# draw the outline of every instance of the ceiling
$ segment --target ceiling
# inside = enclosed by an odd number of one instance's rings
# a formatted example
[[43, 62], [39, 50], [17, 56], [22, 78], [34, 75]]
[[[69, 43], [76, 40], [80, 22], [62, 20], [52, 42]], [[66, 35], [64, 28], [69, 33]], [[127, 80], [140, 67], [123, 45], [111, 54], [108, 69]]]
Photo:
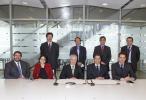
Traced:
[[[67, 6], [76, 5], [84, 5], [82, 4], [95, 6], [102, 7], [116, 9], [118, 9], [123, 5], [129, 1], [130, 0], [42, 0], [45, 1], [49, 9], [50, 8], [54, 8]], [[40, 1], [41, 0], [13, 0], [13, 4], [16, 5], [22, 5], [36, 7], [43, 8], [43, 6]], [[135, 0], [129, 4], [126, 8], [126, 9], [141, 8], [146, 7], [146, 0]], [[0, 0], [0, 5], [5, 5], [9, 4], [10, 0]]]

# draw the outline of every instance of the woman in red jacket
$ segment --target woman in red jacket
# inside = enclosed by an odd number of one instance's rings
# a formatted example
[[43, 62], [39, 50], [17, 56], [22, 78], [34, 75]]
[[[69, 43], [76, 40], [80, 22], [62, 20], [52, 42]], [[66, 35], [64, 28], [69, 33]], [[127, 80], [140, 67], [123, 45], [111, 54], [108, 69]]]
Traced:
[[51, 66], [51, 65], [46, 63], [46, 57], [44, 56], [40, 56], [39, 60], [39, 64], [38, 62], [34, 67], [33, 74], [33, 78], [36, 79], [53, 79], [53, 72]]

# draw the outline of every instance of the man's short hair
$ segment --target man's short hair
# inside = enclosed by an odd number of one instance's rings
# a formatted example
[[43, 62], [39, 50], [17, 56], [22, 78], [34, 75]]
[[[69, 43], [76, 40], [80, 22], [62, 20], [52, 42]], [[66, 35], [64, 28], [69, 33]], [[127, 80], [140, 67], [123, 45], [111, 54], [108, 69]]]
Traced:
[[106, 41], [106, 37], [105, 36], [101, 36], [99, 40], [102, 41], [100, 40], [105, 39]]
[[125, 56], [127, 59], [127, 54], [124, 52], [120, 52], [118, 55], [119, 58], [121, 54], [122, 55], [126, 55]]
[[14, 57], [16, 53], [20, 54], [21, 58], [22, 57], [22, 53], [19, 51], [15, 51], [13, 55]]
[[53, 37], [53, 33], [52, 32], [48, 32], [46, 35], [47, 38], [49, 34], [50, 35]]
[[127, 39], [125, 40], [131, 39], [133, 42], [133, 37], [127, 37]]
[[81, 38], [80, 37], [76, 37], [74, 41], [76, 41], [76, 39], [79, 39], [81, 42]]

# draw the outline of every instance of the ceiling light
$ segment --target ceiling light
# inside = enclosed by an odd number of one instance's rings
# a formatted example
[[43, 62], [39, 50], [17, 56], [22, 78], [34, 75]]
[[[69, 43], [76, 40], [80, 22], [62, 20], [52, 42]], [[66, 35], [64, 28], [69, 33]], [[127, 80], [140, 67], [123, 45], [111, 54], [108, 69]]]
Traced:
[[107, 3], [102, 3], [103, 6], [107, 6], [109, 4]]
[[146, 4], [141, 4], [140, 7], [146, 7]]
[[62, 16], [64, 19], [68, 19], [69, 17], [69, 9], [65, 7], [62, 9]]
[[24, 1], [21, 3], [24, 5], [28, 5], [28, 3]]

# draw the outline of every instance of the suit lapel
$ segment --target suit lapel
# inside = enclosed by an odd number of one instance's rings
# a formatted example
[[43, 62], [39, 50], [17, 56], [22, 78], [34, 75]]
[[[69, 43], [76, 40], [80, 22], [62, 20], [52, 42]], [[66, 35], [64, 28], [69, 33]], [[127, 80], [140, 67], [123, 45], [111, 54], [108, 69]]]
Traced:
[[69, 69], [68, 67], [68, 74], [69, 76], [73, 76], [72, 73], [71, 65], [68, 65]]
[[16, 71], [18, 75], [19, 73], [16, 63], [13, 61], [12, 62], [12, 68], [13, 66]]

